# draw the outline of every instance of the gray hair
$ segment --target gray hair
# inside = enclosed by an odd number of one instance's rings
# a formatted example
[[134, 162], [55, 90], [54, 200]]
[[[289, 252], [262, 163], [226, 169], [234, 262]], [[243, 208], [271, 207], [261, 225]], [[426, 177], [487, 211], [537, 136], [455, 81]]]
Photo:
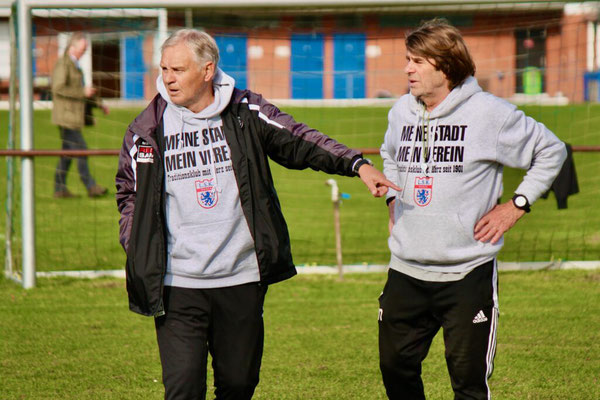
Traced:
[[194, 29], [181, 29], [172, 33], [166, 41], [161, 45], [161, 55], [167, 47], [171, 47], [183, 42], [191, 49], [199, 65], [205, 62], [213, 62], [217, 67], [219, 60], [219, 50], [215, 41], [208, 33]]
[[81, 32], [75, 32], [70, 35], [70, 36], [64, 51], [64, 54], [67, 55], [69, 51], [75, 44], [81, 40], [87, 40], [85, 33]]

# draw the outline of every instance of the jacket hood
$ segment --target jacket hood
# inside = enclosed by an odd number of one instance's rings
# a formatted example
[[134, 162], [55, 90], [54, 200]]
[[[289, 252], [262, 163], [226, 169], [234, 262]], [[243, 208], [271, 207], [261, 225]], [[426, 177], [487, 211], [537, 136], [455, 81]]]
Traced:
[[214, 93], [214, 102], [204, 109], [197, 113], [191, 111], [185, 107], [176, 105], [172, 102], [160, 74], [157, 78], [156, 83], [157, 89], [161, 97], [167, 102], [170, 107], [179, 112], [184, 120], [197, 119], [209, 119], [219, 115], [227, 106], [230, 102], [235, 85], [235, 80], [218, 67], [213, 83]]
[[[460, 85], [454, 88], [440, 104], [432, 110], [429, 116], [430, 119], [443, 117], [453, 112], [458, 106], [466, 101], [475, 94], [482, 91], [482, 90], [477, 81], [473, 76], [470, 76]], [[415, 96], [410, 95], [409, 105], [411, 113], [419, 115], [423, 113], [423, 103], [418, 100]]]

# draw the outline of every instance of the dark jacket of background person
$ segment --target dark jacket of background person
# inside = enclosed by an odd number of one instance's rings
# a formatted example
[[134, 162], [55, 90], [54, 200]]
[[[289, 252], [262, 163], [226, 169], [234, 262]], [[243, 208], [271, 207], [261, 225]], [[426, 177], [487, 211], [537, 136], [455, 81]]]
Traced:
[[571, 144], [566, 143], [567, 156], [558, 175], [554, 181], [549, 191], [545, 193], [542, 197], [547, 198], [550, 191], [553, 191], [555, 195], [558, 209], [564, 209], [568, 208], [568, 196], [579, 193], [579, 188]]
[[[352, 164], [361, 154], [300, 123], [253, 92], [234, 89], [231, 102], [221, 115], [224, 133], [231, 150], [232, 163], [239, 191], [243, 212], [253, 239], [259, 267], [261, 283], [270, 284], [290, 278], [297, 273], [291, 255], [289, 234], [275, 189], [269, 165], [269, 158], [288, 168], [297, 169], [309, 168], [349, 176], [357, 176], [352, 170]], [[167, 236], [165, 218], [164, 159], [164, 137], [162, 120], [166, 104], [159, 94], [128, 128], [121, 151], [116, 179], [117, 202], [120, 213], [120, 241], [127, 254], [126, 270], [130, 310], [145, 315], [161, 315], [163, 311], [162, 294], [167, 258]], [[280, 127], [265, 122], [259, 114], [277, 123]], [[140, 162], [140, 147], [144, 148], [144, 160]]]
[[52, 79], [52, 96], [53, 100], [52, 121], [55, 125], [74, 130], [80, 130], [84, 127], [86, 97], [85, 95], [82, 72], [68, 54], [65, 54], [58, 59], [53, 70]]

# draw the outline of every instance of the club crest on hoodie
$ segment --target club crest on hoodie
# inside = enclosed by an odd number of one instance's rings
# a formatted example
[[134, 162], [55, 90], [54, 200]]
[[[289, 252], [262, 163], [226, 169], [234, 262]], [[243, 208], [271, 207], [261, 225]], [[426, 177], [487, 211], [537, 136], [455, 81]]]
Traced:
[[415, 177], [414, 190], [414, 200], [417, 205], [422, 207], [426, 206], [431, 202], [433, 191], [433, 177], [426, 176], [424, 177]]
[[200, 206], [206, 209], [212, 208], [217, 204], [218, 200], [218, 193], [213, 183], [213, 179], [197, 180], [195, 181], [195, 185], [197, 200]]

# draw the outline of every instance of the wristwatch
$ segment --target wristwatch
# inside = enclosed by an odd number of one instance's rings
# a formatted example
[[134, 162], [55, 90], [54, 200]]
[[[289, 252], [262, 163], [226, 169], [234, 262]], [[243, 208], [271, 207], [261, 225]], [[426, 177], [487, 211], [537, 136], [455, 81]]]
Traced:
[[527, 213], [531, 212], [530, 205], [530, 204], [527, 198], [523, 195], [519, 194], [515, 194], [512, 198], [513, 204], [514, 204], [516, 208], [523, 210]]
[[352, 171], [357, 175], [360, 168], [362, 166], [366, 164], [373, 166], [373, 162], [370, 159], [366, 158], [361, 158], [354, 162], [354, 164], [352, 168]]

